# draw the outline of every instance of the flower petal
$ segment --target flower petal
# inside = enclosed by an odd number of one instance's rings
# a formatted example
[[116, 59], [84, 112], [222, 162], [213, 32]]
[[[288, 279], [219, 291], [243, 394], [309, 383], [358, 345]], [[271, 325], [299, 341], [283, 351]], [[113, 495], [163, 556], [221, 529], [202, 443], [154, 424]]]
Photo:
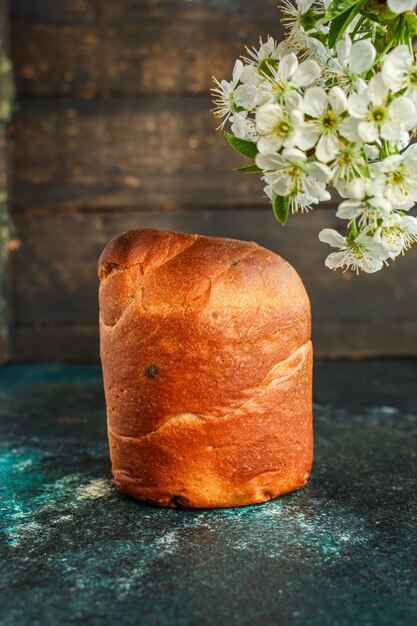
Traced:
[[394, 141], [401, 136], [403, 129], [402, 125], [394, 122], [388, 121], [382, 124], [380, 132], [382, 138], [390, 141]]
[[394, 92], [401, 90], [404, 86], [406, 75], [410, 72], [412, 64], [413, 58], [409, 51], [408, 46], [404, 45], [398, 46], [387, 55], [382, 70], [382, 76], [386, 85]]
[[243, 71], [243, 67], [244, 67], [242, 62], [239, 58], [234, 65], [232, 82], [232, 86], [235, 87], [239, 81], [241, 77]]
[[301, 127], [304, 122], [304, 115], [302, 111], [296, 109], [291, 111], [290, 116], [291, 121], [294, 127]]
[[262, 61], [268, 58], [274, 57], [275, 49], [276, 49], [276, 45], [274, 40], [273, 37], [269, 37], [267, 41], [264, 43], [262, 43], [259, 49], [258, 53], [258, 57], [260, 61]]
[[284, 96], [284, 101], [287, 111], [291, 111], [295, 109], [303, 109], [303, 100], [301, 94], [294, 89], [290, 89]]
[[319, 134], [315, 131], [305, 127], [300, 129], [297, 133], [296, 146], [302, 150], [309, 150], [314, 147], [317, 142], [319, 138]]
[[368, 200], [369, 205], [374, 208], [384, 213], [389, 214], [390, 214], [392, 210], [392, 206], [390, 202], [386, 199], [381, 197], [376, 197]]
[[339, 233], [333, 229], [326, 228], [321, 231], [318, 236], [320, 241], [328, 244], [333, 247], [340, 248], [346, 248], [347, 244], [346, 238]]
[[282, 168], [283, 164], [282, 158], [278, 154], [274, 153], [258, 153], [256, 157], [256, 165], [264, 171], [276, 171]]
[[417, 159], [417, 143], [413, 143], [408, 147], [407, 148], [402, 155], [402, 156], [408, 160], [412, 161], [416, 161]]
[[293, 76], [296, 71], [298, 67], [298, 61], [297, 57], [294, 53], [290, 53], [282, 58], [279, 64], [278, 71], [278, 75], [281, 80], [285, 82], [289, 80]]
[[327, 183], [331, 178], [332, 174], [331, 170], [328, 166], [322, 163], [316, 161], [308, 163], [306, 169], [309, 175], [312, 176], [322, 183]]
[[316, 155], [319, 160], [325, 163], [332, 161], [336, 156], [338, 152], [339, 148], [339, 143], [336, 136], [332, 133], [328, 133], [321, 136], [316, 149]]
[[345, 259], [347, 255], [346, 251], [344, 249], [343, 251], [331, 253], [325, 260], [325, 266], [332, 270], [334, 270], [340, 267], [343, 267], [345, 263]]
[[416, 119], [416, 110], [414, 104], [409, 98], [402, 96], [394, 99], [391, 103], [388, 108], [390, 116], [393, 121], [402, 125], [406, 130], [410, 130], [415, 125]]
[[304, 191], [304, 195], [311, 197], [309, 198], [314, 198], [313, 202], [317, 203], [319, 200], [319, 198], [323, 198], [323, 192], [325, 192], [325, 184], [319, 181], [315, 178], [311, 176], [304, 177], [303, 183]]
[[271, 184], [273, 189], [277, 195], [286, 196], [290, 194], [292, 181], [291, 177], [288, 176], [284, 178], [279, 178], [272, 180]]
[[335, 113], [339, 115], [347, 110], [347, 98], [344, 91], [339, 87], [335, 86], [330, 89], [328, 99], [331, 107]]
[[360, 213], [363, 206], [361, 202], [357, 200], [344, 200], [339, 206], [336, 213], [336, 216], [342, 219], [350, 219], [356, 217]]
[[388, 7], [393, 13], [397, 14], [404, 13], [410, 11], [414, 9], [416, 4], [415, 0], [387, 0]]
[[257, 144], [257, 148], [259, 153], [270, 153], [268, 154], [274, 153], [278, 151], [282, 145], [282, 139], [276, 138], [267, 138], [263, 137], [258, 140]]
[[363, 178], [355, 178], [349, 182], [346, 186], [346, 192], [349, 198], [357, 200], [361, 200], [365, 196], [367, 183]]
[[376, 57], [376, 49], [368, 39], [365, 39], [360, 41], [355, 42], [352, 46], [349, 58], [349, 67], [351, 72], [355, 74], [361, 74], [369, 69], [373, 64]]
[[368, 110], [368, 100], [365, 92], [359, 93], [361, 94], [355, 93], [350, 95], [348, 99], [347, 105], [348, 111], [353, 118], [362, 119], [366, 117]]
[[290, 149], [283, 150], [282, 157], [290, 162], [305, 161], [307, 158], [305, 154], [305, 153], [298, 149], [294, 148]]
[[256, 86], [249, 84], [242, 84], [235, 90], [234, 95], [234, 100], [237, 106], [242, 107], [246, 109], [250, 109], [253, 105], [256, 100], [258, 92]]
[[376, 141], [379, 137], [379, 133], [378, 126], [373, 122], [360, 122], [358, 126], [358, 134], [362, 140], [368, 143], [372, 143]]
[[325, 91], [322, 87], [312, 87], [306, 91], [304, 98], [304, 107], [305, 113], [313, 117], [319, 117], [326, 111], [328, 104], [328, 100], [327, 95]]
[[310, 56], [316, 59], [320, 62], [321, 65], [325, 65], [329, 56], [329, 50], [323, 44], [320, 40], [315, 37], [306, 37], [305, 43], [306, 47], [310, 53]]
[[408, 232], [414, 235], [417, 235], [417, 218], [413, 216], [402, 216], [401, 219], [401, 223], [404, 228], [406, 228]]
[[350, 141], [355, 143], [360, 139], [358, 134], [357, 127], [358, 129], [359, 120], [349, 117], [348, 117], [343, 120], [339, 126], [339, 131], [341, 135]]
[[240, 78], [241, 82], [245, 84], [249, 84], [258, 85], [260, 81], [260, 76], [255, 66], [248, 65], [244, 67], [242, 74]]
[[401, 155], [392, 155], [388, 157], [376, 164], [377, 170], [384, 173], [391, 172], [397, 168], [401, 163], [403, 159]]
[[358, 77], [357, 77], [355, 81], [355, 85], [356, 93], [361, 94], [367, 91], [367, 84], [362, 78]]
[[388, 94], [389, 90], [382, 77], [381, 73], [380, 73], [373, 76], [369, 82], [368, 89], [368, 96], [372, 103], [378, 105], [383, 103], [386, 98]]
[[268, 185], [264, 187], [264, 192], [269, 199], [272, 200], [272, 195], [273, 193], [272, 186], [268, 184]]
[[409, 132], [405, 131], [401, 134], [401, 136], [395, 140], [395, 143], [398, 149], [398, 150], [402, 151], [403, 150], [409, 145], [410, 141], [410, 136]]
[[[375, 273], [381, 270], [383, 266], [383, 260], [376, 259], [372, 259], [364, 258], [362, 262], [362, 270], [366, 273], [370, 274]], [[388, 258], [388, 254], [387, 256], [384, 258]]]
[[231, 116], [230, 120], [231, 124], [231, 128], [233, 135], [239, 138], [246, 139], [250, 135], [251, 127], [249, 122], [246, 117], [246, 112], [244, 113], [237, 113]]
[[301, 14], [305, 13], [311, 6], [313, 4], [314, 0], [297, 0], [297, 6]]
[[336, 51], [339, 61], [344, 68], [347, 64], [352, 46], [352, 42], [350, 36], [346, 34], [336, 45]]
[[269, 103], [259, 107], [256, 113], [256, 128], [259, 134], [268, 134], [273, 131], [274, 127], [277, 123], [283, 116], [283, 112], [282, 107], [275, 103]]
[[310, 85], [316, 81], [319, 77], [321, 73], [320, 67], [316, 61], [312, 60], [306, 60], [299, 65], [291, 80], [291, 85], [296, 88], [306, 87]]

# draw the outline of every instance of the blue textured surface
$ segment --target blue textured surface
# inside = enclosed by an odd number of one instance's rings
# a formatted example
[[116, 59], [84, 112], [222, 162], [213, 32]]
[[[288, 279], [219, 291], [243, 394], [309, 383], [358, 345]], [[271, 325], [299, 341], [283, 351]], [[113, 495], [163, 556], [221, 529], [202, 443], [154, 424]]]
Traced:
[[119, 494], [111, 485], [100, 369], [93, 366], [9, 366], [0, 370], [0, 471], [1, 475], [0, 622], [4, 626], [64, 624], [137, 625], [296, 625], [351, 626], [414, 625], [417, 620], [416, 500], [417, 362], [322, 363], [316, 367], [315, 396], [316, 458], [312, 479], [305, 489], [264, 505], [233, 510], [195, 511], [166, 510], [144, 506]]

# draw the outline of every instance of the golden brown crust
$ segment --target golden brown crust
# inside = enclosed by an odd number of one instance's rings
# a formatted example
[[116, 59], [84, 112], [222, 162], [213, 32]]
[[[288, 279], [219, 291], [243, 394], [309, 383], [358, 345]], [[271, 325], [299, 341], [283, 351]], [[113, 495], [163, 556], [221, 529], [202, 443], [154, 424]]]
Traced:
[[168, 506], [212, 507], [241, 505], [264, 501], [302, 486], [308, 478], [312, 461], [311, 371], [312, 361], [310, 306], [304, 287], [296, 272], [280, 257], [254, 243], [145, 229], [128, 232], [109, 243], [99, 260], [101, 349], [108, 416], [110, 446], [115, 482], [121, 490], [137, 498]]

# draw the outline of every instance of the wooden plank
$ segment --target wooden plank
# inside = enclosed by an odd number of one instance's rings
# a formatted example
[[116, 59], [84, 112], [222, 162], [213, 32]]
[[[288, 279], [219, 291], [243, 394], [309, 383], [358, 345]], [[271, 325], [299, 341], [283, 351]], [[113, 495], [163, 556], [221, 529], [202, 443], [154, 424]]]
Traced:
[[14, 125], [14, 183], [13, 206], [18, 208], [74, 206], [83, 207], [157, 206], [161, 207], [207, 205], [212, 206], [227, 205], [242, 206], [260, 203], [263, 192], [259, 177], [235, 173], [231, 169], [248, 162], [235, 152], [215, 129], [216, 124], [210, 112], [210, 104], [207, 98], [177, 98], [173, 97], [130, 100], [74, 101], [70, 100], [48, 101], [21, 101]]
[[[417, 358], [417, 322], [397, 321], [390, 324], [385, 321], [375, 322], [371, 321], [351, 322], [345, 321], [330, 325], [320, 321], [315, 321], [313, 329], [313, 335], [315, 358], [325, 360], [379, 358]], [[13, 359], [17, 361], [53, 361], [76, 362], [97, 362], [99, 358], [99, 338], [97, 325], [77, 326], [70, 327], [56, 325], [51, 327], [18, 327], [13, 330]]]
[[10, 221], [8, 205], [7, 148], [7, 133], [5, 123], [5, 118], [8, 113], [8, 108], [10, 104], [10, 94], [7, 84], [9, 79], [6, 73], [5, 61], [1, 57], [8, 50], [8, 0], [0, 0], [0, 62], [2, 66], [0, 73], [0, 364], [7, 359], [8, 349], [8, 328], [9, 322], [7, 270], [8, 262], [8, 248], [10, 233]]
[[[137, 96], [144, 95], [199, 95], [208, 93], [214, 75], [221, 79], [230, 77], [234, 60], [244, 52], [244, 45], [256, 45], [259, 37], [273, 31], [275, 37], [280, 38], [282, 31], [275, 3], [271, 1], [234, 3], [228, 10], [227, 3], [216, 3], [220, 9], [184, 0], [176, 3], [135, 3], [136, 12], [131, 20], [122, 17], [119, 3], [112, 3], [116, 10], [112, 11], [113, 18], [92, 22], [58, 24], [24, 17], [20, 11], [12, 22], [11, 46], [18, 91], [21, 97], [46, 97], [67, 96], [89, 98], [99, 95]], [[171, 12], [172, 4], [178, 10], [174, 17]]]
[[277, 4], [275, 0], [216, 0], [116, 0], [51, 0], [13, 0], [10, 8], [12, 19], [23, 19], [32, 21], [60, 24], [106, 23], [116, 25], [135, 22], [140, 22], [146, 19], [158, 19], [169, 16], [173, 22], [179, 20], [202, 21], [219, 20], [219, 18], [228, 19], [230, 23], [235, 15], [246, 15], [249, 22], [263, 14], [272, 16], [272, 21], [276, 22], [277, 10]]
[[97, 0], [13, 0], [11, 4], [10, 11], [12, 19], [40, 20], [59, 24], [62, 23], [93, 23], [97, 16]]
[[[415, 271], [416, 251], [412, 252], [389, 268], [374, 276], [332, 273], [323, 266], [324, 259], [330, 249], [318, 241], [317, 236], [321, 228], [337, 226], [338, 221], [330, 211], [317, 211], [309, 215], [293, 217], [285, 230], [279, 226], [270, 212], [261, 209], [238, 212], [232, 210], [216, 211], [186, 211], [174, 213], [132, 212], [108, 212], [81, 214], [17, 216], [16, 221], [22, 245], [13, 255], [15, 328], [13, 353], [16, 358], [29, 358], [31, 343], [24, 349], [22, 337], [63, 336], [67, 333], [74, 333], [81, 326], [93, 343], [90, 333], [96, 333], [97, 315], [97, 286], [96, 267], [98, 256], [107, 241], [121, 231], [136, 227], [153, 227], [254, 240], [281, 254], [298, 270], [304, 281], [311, 298], [316, 329], [316, 343], [321, 356], [356, 356], [417, 355], [417, 342], [411, 339], [417, 336], [417, 301], [409, 296], [417, 286], [417, 277]], [[56, 348], [45, 340], [42, 358], [54, 358]], [[93, 358], [91, 350], [81, 346], [78, 354], [84, 358]]]
[[12, 360], [17, 361], [36, 361], [95, 362], [99, 361], [99, 338], [97, 325], [71, 327], [55, 326], [44, 328], [31, 327], [27, 328], [15, 328], [12, 332], [13, 345]]

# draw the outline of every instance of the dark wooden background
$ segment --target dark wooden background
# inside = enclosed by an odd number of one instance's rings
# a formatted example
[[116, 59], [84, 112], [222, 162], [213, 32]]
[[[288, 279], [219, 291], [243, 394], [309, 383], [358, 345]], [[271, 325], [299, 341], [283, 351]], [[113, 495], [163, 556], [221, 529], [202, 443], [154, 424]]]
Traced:
[[322, 265], [329, 248], [317, 241], [320, 228], [339, 226], [330, 206], [306, 216], [294, 216], [285, 230], [276, 223], [263, 197], [259, 177], [238, 175], [230, 170], [241, 162], [217, 132], [210, 111], [209, 90], [212, 75], [229, 77], [234, 60], [246, 44], [255, 44], [259, 35], [281, 32], [275, 0], [12, 0], [10, 7], [10, 43], [18, 94], [17, 112], [11, 131], [11, 210], [21, 247], [11, 254], [10, 351], [12, 359], [94, 360], [98, 358], [96, 261], [108, 239], [128, 228], [149, 226], [252, 239], [279, 252], [299, 270], [313, 301], [315, 351], [320, 357], [417, 356], [417, 259], [414, 251], [378, 275], [356, 277], [350, 274], [332, 273]]

